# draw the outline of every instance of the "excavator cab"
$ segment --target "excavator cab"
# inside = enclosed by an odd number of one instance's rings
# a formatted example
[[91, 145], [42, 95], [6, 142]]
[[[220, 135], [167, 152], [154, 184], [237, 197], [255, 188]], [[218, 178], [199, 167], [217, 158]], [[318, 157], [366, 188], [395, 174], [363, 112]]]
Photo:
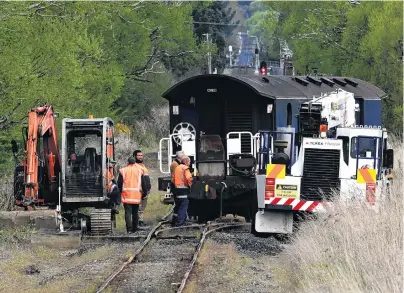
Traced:
[[[62, 124], [61, 167], [62, 207], [62, 211], [70, 215], [73, 224], [76, 228], [86, 226], [86, 229], [90, 229], [92, 234], [105, 234], [109, 233], [114, 225], [114, 216], [111, 212], [111, 205], [108, 192], [107, 187], [110, 182], [109, 167], [107, 163], [108, 159], [114, 159], [114, 124], [111, 118], [91, 118], [87, 119], [63, 119]], [[83, 207], [91, 208], [90, 219], [78, 213], [78, 209]], [[86, 223], [89, 219], [91, 223]]]

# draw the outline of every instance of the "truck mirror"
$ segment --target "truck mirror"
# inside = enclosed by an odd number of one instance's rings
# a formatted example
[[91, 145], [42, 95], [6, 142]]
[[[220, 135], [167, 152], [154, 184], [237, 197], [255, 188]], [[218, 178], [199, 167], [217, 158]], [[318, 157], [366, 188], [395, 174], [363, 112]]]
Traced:
[[19, 149], [18, 148], [17, 142], [14, 140], [11, 141], [12, 149], [13, 154], [17, 154]]
[[384, 167], [387, 168], [393, 168], [394, 162], [394, 153], [393, 149], [387, 149], [386, 151], [386, 155], [384, 163]]

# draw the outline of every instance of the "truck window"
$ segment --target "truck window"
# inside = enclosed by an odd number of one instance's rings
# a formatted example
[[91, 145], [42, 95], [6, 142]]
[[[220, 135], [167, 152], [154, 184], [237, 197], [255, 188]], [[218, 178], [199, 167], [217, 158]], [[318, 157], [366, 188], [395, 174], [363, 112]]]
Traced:
[[[376, 156], [376, 149], [377, 143], [376, 139], [371, 137], [367, 138], [366, 138], [361, 137], [359, 143], [359, 158], [372, 158]], [[351, 156], [352, 158], [356, 158], [357, 151], [356, 146], [357, 148], [357, 137], [353, 137], [351, 140]]]
[[348, 166], [349, 160], [349, 137], [345, 136], [338, 136], [337, 139], [341, 139], [343, 142], [343, 157], [344, 161]]

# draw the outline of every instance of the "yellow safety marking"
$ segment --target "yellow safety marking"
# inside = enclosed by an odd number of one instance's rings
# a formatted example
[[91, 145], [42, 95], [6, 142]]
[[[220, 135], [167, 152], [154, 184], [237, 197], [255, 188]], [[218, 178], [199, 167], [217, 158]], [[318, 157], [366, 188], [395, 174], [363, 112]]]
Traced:
[[357, 182], [360, 183], [376, 183], [376, 170], [374, 169], [358, 169], [357, 176]]
[[270, 178], [283, 179], [285, 178], [286, 170], [286, 166], [281, 164], [267, 164], [266, 178]]

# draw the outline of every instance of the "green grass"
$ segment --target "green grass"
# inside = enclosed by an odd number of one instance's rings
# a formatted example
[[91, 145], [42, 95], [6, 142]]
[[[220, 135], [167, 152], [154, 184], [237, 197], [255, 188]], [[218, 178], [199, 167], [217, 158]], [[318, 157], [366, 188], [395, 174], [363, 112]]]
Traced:
[[[163, 204], [160, 200], [161, 196], [161, 192], [154, 192], [149, 195], [148, 201], [146, 209], [144, 213], [144, 221], [149, 224], [153, 224], [159, 221], [163, 216], [167, 214], [170, 209], [171, 205], [167, 205]], [[116, 218], [116, 231], [121, 232], [126, 230], [125, 221], [125, 214], [123, 206], [119, 206], [119, 213]]]
[[14, 228], [0, 229], [0, 245], [5, 244], [16, 244], [29, 243], [32, 233], [36, 231], [36, 229], [28, 226], [22, 226], [20, 227]]

